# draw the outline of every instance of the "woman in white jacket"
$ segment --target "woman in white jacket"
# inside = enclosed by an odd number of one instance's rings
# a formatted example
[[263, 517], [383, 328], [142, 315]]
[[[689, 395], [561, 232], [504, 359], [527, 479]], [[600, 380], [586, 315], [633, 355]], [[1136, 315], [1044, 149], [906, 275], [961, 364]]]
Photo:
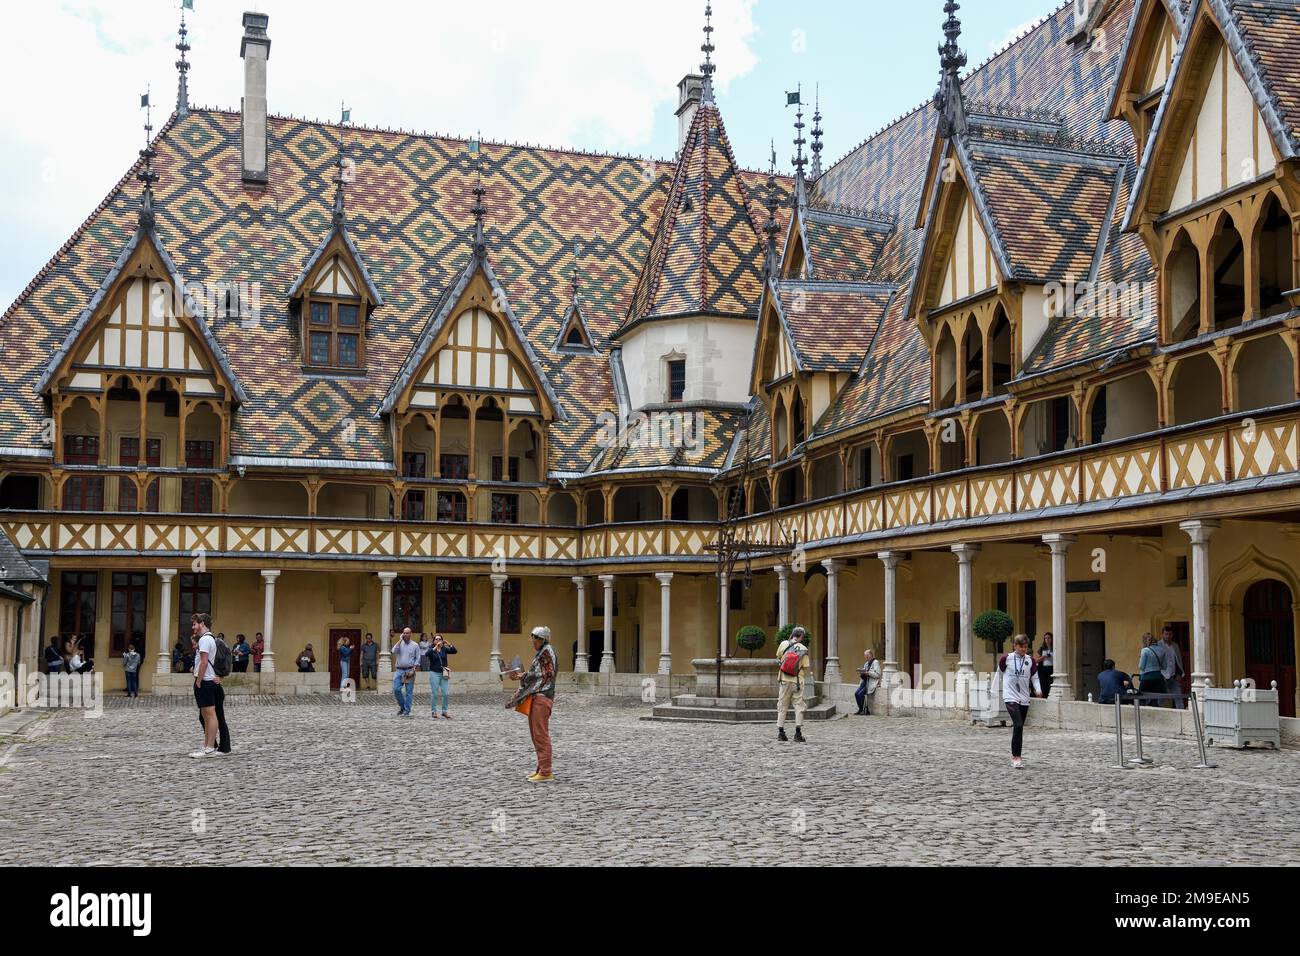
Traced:
[[1024, 765], [1021, 757], [1024, 721], [1027, 716], [1031, 696], [1042, 697], [1041, 688], [1037, 672], [1038, 666], [1029, 654], [1029, 638], [1022, 634], [1013, 639], [1013, 653], [1004, 655], [998, 660], [998, 669], [1001, 675], [1003, 699], [1013, 725], [1011, 749], [1013, 768], [1023, 769]]

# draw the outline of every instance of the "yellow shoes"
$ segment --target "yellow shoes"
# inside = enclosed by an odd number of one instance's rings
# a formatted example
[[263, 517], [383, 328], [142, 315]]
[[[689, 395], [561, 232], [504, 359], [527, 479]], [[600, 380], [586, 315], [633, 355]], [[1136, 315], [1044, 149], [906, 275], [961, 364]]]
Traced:
[[535, 783], [548, 782], [555, 782], [554, 776], [550, 774], [546, 775], [541, 775], [537, 773], [534, 773], [527, 778], [529, 782]]

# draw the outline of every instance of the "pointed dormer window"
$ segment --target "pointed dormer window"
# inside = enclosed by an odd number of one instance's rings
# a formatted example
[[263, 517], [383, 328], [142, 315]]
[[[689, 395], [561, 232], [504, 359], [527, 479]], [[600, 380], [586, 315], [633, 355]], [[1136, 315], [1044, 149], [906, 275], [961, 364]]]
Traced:
[[357, 277], [340, 255], [331, 258], [315, 278], [303, 300], [303, 364], [313, 369], [357, 371], [365, 368], [365, 302], [359, 293]]

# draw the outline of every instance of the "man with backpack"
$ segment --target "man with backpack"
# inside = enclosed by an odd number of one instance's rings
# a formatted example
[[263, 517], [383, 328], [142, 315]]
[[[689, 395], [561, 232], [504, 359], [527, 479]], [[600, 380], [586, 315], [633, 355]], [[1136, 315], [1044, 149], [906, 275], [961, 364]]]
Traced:
[[778, 741], [789, 741], [784, 728], [787, 710], [793, 702], [795, 717], [795, 742], [807, 742], [802, 733], [802, 725], [807, 704], [803, 692], [803, 682], [811, 679], [811, 667], [806, 638], [806, 632], [802, 626], [796, 626], [791, 632], [789, 638], [779, 645], [776, 656], [779, 662], [779, 691], [777, 721], [778, 729]]
[[196, 654], [194, 666], [194, 692], [204, 733], [204, 748], [190, 754], [192, 758], [201, 759], [231, 753], [230, 733], [224, 717], [224, 692], [221, 686], [221, 679], [230, 674], [233, 664], [233, 655], [228, 645], [214, 637], [211, 631], [211, 616], [205, 612], [191, 615], [191, 627], [196, 646]]

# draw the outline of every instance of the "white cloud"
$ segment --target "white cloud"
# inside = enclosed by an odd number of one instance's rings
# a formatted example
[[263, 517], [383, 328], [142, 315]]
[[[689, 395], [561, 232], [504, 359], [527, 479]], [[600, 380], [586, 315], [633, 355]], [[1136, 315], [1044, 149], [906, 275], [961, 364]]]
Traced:
[[1008, 31], [1002, 39], [997, 41], [990, 41], [989, 46], [990, 53], [995, 54], [1000, 52], [1031, 29], [1043, 22], [1046, 18], [1040, 16], [1024, 22]]
[[[399, 0], [367, 0], [363, 3], [296, 0], [199, 0], [191, 17], [191, 103], [238, 109], [242, 90], [241, 13], [250, 6], [269, 14], [268, 101], [272, 112], [337, 120], [341, 101], [349, 104], [356, 124], [469, 134], [481, 129], [483, 138], [625, 152], [647, 152], [655, 122], [675, 109], [676, 82], [701, 60], [703, 0], [658, 0], [654, 4], [582, 0], [481, 0], [416, 4]], [[150, 84], [158, 126], [174, 105], [177, 5], [173, 0], [67, 0], [17, 5], [7, 11], [10, 41], [0, 67], [8, 114], [0, 139], [0, 172], [12, 196], [0, 238], [0, 308], [4, 308], [134, 160], [143, 138], [137, 96]], [[753, 0], [722, 0], [713, 4], [719, 90], [755, 68]]]

